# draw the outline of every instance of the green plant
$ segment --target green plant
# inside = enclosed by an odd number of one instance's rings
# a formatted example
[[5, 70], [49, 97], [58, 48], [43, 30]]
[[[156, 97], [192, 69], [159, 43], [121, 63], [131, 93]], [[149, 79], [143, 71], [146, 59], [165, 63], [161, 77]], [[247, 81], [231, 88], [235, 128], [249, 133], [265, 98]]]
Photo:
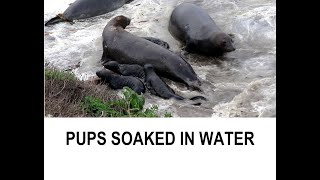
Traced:
[[142, 110], [145, 103], [145, 97], [144, 99], [143, 95], [139, 95], [134, 91], [131, 89], [125, 86], [123, 92], [124, 98], [119, 100], [115, 102], [115, 104], [122, 108], [125, 112], [126, 115], [131, 116], [137, 113]]
[[110, 117], [115, 117], [121, 114], [118, 112], [111, 107], [110, 104], [103, 102], [101, 99], [90, 96], [86, 96], [82, 104], [84, 110], [92, 116], [97, 117], [105, 116]]
[[141, 112], [138, 113], [138, 117], [158, 117], [157, 113], [156, 112], [158, 111], [158, 107], [157, 105], [153, 105], [149, 108], [146, 108], [145, 111]]
[[165, 112], [164, 117], [173, 117], [171, 113]]
[[[82, 104], [84, 110], [92, 116], [97, 117], [158, 117], [157, 110], [158, 112], [158, 105], [153, 105], [149, 108], [143, 109], [145, 103], [145, 99], [143, 95], [139, 95], [134, 91], [128, 87], [124, 87], [123, 92], [123, 98], [118, 100], [103, 102], [101, 99], [90, 96], [85, 97]], [[171, 117], [171, 113], [170, 116], [165, 117]]]

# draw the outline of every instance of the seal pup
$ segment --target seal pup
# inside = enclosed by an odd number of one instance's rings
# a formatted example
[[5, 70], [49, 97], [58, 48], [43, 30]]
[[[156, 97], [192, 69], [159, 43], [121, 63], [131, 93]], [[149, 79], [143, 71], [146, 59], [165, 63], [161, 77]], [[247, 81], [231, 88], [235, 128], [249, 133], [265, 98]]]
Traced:
[[[144, 64], [145, 78], [145, 83], [147, 88], [150, 92], [152, 94], [158, 96], [162, 98], [167, 99], [173, 98], [177, 100], [184, 100], [185, 98], [179, 95], [175, 94], [175, 92], [158, 76], [154, 70], [152, 65], [150, 64], [146, 64], [145, 66]], [[189, 99], [192, 100], [197, 100], [202, 99], [200, 100], [205, 100], [207, 99], [201, 96], [196, 96]], [[193, 105], [199, 105], [202, 103], [197, 103]]]
[[220, 56], [227, 52], [236, 51], [233, 45], [233, 41], [231, 36], [225, 33], [219, 28], [211, 17], [200, 7], [190, 3], [182, 3], [175, 8], [172, 12], [170, 18], [168, 28], [169, 31], [173, 37], [181, 42], [186, 45], [185, 49], [187, 52], [213, 56]]
[[159, 45], [154, 44], [154, 43], [140, 37], [134, 35], [124, 30], [130, 23], [130, 19], [126, 17], [121, 15], [114, 18], [109, 21], [103, 31], [102, 38], [103, 36], [103, 54], [101, 59], [103, 62], [112, 61], [116, 61], [121, 64], [137, 64], [143, 66], [146, 64], [151, 64], [154, 68], [157, 74], [161, 76], [175, 81], [184, 83], [186, 86], [192, 90], [197, 90], [201, 91], [201, 83], [198, 77], [189, 63], [182, 58], [176, 54], [167, 49], [159, 47]]
[[121, 7], [125, 4], [128, 3], [132, 2], [134, 0], [76, 0], [75, 2], [71, 3], [67, 9], [61, 14], [59, 14], [45, 23], [45, 26], [52, 25], [61, 22], [73, 22], [73, 20], [85, 19], [88, 18], [108, 13]]
[[167, 49], [170, 49], [170, 47], [168, 43], [160, 39], [152, 37], [141, 37], [143, 38], [154, 43], [159, 45]]
[[145, 77], [144, 69], [142, 66], [135, 64], [119, 64], [118, 62], [114, 61], [110, 61], [103, 64], [103, 65], [105, 68], [122, 75], [125, 76], [131, 76], [136, 77], [142, 79], [146, 78]]
[[115, 73], [109, 70], [103, 68], [102, 70], [96, 72], [96, 74], [104, 83], [108, 83], [111, 88], [114, 89], [121, 89], [126, 86], [130, 88], [138, 94], [145, 93], [145, 87], [143, 82], [137, 78], [136, 77], [128, 76], [122, 76]]

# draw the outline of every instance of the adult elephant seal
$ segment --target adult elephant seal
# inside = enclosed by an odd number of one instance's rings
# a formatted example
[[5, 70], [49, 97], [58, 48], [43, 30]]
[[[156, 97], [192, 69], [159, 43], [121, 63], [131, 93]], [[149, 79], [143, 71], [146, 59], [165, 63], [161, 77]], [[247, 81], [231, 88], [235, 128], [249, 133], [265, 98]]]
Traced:
[[172, 36], [181, 42], [187, 44], [185, 50], [192, 53], [196, 53], [215, 56], [220, 56], [224, 53], [234, 51], [235, 49], [232, 43], [233, 41], [231, 37], [222, 31], [216, 24], [213, 20], [204, 10], [197, 6], [193, 4], [189, 3], [182, 3], [175, 8], [172, 13], [170, 18], [169, 23], [168, 29]]
[[[145, 83], [147, 88], [150, 92], [152, 94], [160, 97], [165, 99], [169, 99], [173, 98], [177, 100], [184, 100], [185, 98], [181, 96], [176, 94], [155, 72], [152, 65], [150, 64], [146, 64], [145, 66], [144, 64], [145, 78]], [[202, 99], [200, 100], [205, 100], [207, 99], [201, 96], [196, 96], [189, 99], [192, 100], [197, 100]], [[199, 103], [193, 104], [196, 105], [200, 105], [201, 103], [197, 102]]]
[[135, 64], [119, 64], [118, 62], [114, 61], [110, 61], [102, 65], [105, 67], [105, 68], [122, 75], [127, 76], [131, 76], [136, 77], [142, 79], [146, 78], [145, 77], [145, 75], [143, 67], [139, 65]]
[[137, 78], [129, 76], [123, 76], [113, 73], [113, 72], [106, 69], [102, 69], [102, 70], [96, 72], [96, 74], [104, 83], [108, 83], [111, 88], [114, 89], [121, 89], [124, 87], [128, 87], [135, 91], [136, 93], [140, 94], [145, 92], [145, 87], [143, 82]]
[[103, 54], [101, 60], [104, 61], [109, 61], [111, 60], [116, 61], [121, 64], [137, 64], [143, 66], [146, 64], [152, 64], [155, 70], [159, 76], [166, 77], [174, 81], [181, 82], [185, 84], [192, 89], [199, 90], [201, 91], [200, 86], [201, 84], [191, 65], [179, 56], [167, 49], [160, 47], [156, 44], [140, 37], [134, 35], [124, 30], [130, 23], [130, 19], [124, 16], [117, 16], [109, 21], [104, 29], [102, 36], [103, 36]]
[[134, 0], [77, 0], [69, 6], [64, 12], [63, 14], [59, 14], [55, 17], [46, 22], [45, 25], [46, 26], [61, 22], [71, 22], [74, 20], [83, 19], [100, 15], [110, 12], [119, 8], [123, 6], [124, 4], [129, 3]]

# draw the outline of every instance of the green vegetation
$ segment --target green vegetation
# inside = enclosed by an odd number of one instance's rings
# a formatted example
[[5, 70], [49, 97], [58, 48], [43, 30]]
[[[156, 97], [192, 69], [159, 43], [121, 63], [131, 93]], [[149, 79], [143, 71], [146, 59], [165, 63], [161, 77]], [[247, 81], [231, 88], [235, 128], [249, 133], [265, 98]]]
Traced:
[[153, 106], [144, 110], [143, 108], [145, 101], [143, 95], [139, 95], [129, 88], [125, 87], [123, 91], [123, 96], [125, 96], [121, 99], [116, 100], [112, 101], [104, 102], [98, 98], [95, 98], [91, 96], [86, 96], [82, 104], [83, 107], [86, 112], [95, 117], [158, 117], [157, 110], [158, 112], [158, 107], [157, 105], [153, 105]]
[[[122, 92], [123, 96], [121, 99], [116, 95], [116, 91], [112, 90], [107, 86], [103, 84], [90, 81], [87, 82], [78, 80], [71, 72], [68, 72], [50, 69], [45, 69], [45, 114], [57, 117], [160, 117], [157, 105], [152, 105], [151, 107], [144, 109], [145, 99], [143, 95], [139, 95], [128, 87], [125, 87]], [[162, 116], [167, 117], [172, 117], [171, 113], [166, 113]]]
[[166, 112], [164, 115], [164, 117], [173, 117], [171, 113]]

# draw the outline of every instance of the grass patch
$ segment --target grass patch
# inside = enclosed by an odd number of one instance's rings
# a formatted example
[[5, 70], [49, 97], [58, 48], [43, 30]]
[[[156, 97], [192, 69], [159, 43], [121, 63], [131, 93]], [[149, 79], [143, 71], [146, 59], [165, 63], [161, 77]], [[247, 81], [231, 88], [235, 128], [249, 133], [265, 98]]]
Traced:
[[51, 69], [46, 69], [45, 72], [45, 79], [48, 80], [54, 80], [52, 79], [59, 80], [65, 80], [76, 81], [77, 79], [74, 74], [70, 72], [62, 71]]
[[[122, 92], [123, 97], [119, 98], [114, 90], [110, 89], [107, 85], [91, 81], [79, 81], [72, 73], [53, 69], [45, 69], [45, 114], [55, 117], [160, 117], [158, 110], [158, 106], [154, 105], [149, 108], [144, 109], [145, 99], [143, 95], [139, 95], [129, 88], [125, 87]], [[163, 117], [172, 117], [171, 113], [165, 113]]]
[[152, 107], [145, 109], [143, 109], [145, 103], [145, 99], [143, 95], [139, 95], [136, 93], [131, 89], [127, 87], [125, 87], [122, 92], [124, 97], [120, 99], [106, 102], [103, 102], [101, 99], [90, 96], [86, 97], [85, 98], [82, 104], [83, 107], [86, 112], [92, 116], [97, 117], [160, 117], [157, 113], [158, 109], [158, 105], [153, 105]]

